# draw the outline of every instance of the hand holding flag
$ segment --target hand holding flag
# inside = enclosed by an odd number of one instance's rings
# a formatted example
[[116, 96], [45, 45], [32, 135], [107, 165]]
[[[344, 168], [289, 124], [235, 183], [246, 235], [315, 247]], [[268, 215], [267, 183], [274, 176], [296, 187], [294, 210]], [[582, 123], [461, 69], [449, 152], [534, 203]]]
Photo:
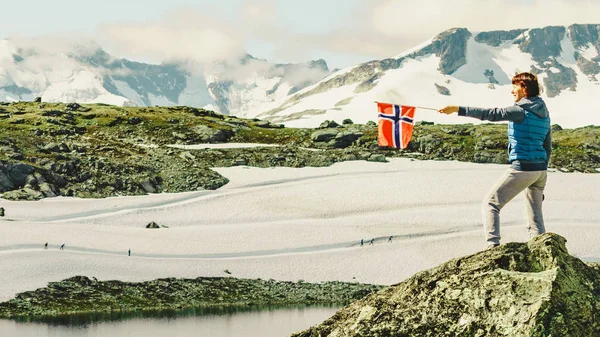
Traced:
[[455, 113], [459, 111], [459, 107], [457, 106], [447, 106], [443, 108], [438, 110], [438, 112], [443, 113], [449, 115], [453, 113]]

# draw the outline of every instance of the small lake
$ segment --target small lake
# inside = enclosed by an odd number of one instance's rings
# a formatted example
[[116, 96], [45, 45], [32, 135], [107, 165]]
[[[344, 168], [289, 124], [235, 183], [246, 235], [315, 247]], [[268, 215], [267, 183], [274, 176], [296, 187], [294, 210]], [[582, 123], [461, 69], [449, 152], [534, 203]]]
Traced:
[[38, 317], [14, 320], [0, 320], [0, 336], [7, 337], [170, 337], [285, 337], [319, 323], [332, 316], [341, 307], [337, 306], [280, 306], [276, 307], [254, 307], [211, 309], [189, 309], [177, 311], [151, 311], [127, 313], [106, 313], [100, 314]]

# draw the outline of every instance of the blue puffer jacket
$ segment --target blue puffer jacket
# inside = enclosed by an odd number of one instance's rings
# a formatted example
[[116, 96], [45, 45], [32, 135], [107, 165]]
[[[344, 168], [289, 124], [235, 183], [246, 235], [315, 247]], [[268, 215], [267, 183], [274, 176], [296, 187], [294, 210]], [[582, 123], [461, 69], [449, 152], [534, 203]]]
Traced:
[[549, 113], [545, 103], [541, 97], [524, 97], [512, 106], [505, 108], [484, 108], [466, 107], [460, 106], [458, 114], [464, 116], [490, 121], [508, 121], [509, 155], [509, 160], [516, 169], [527, 171], [545, 170], [549, 162], [551, 155], [551, 130]]
[[550, 130], [550, 120], [548, 111], [544, 102], [540, 97], [533, 98], [524, 98], [515, 104], [524, 109], [524, 118], [521, 122], [509, 121], [508, 125], [509, 151], [509, 161], [520, 160], [530, 161], [539, 160], [547, 161], [547, 153], [544, 147], [544, 143]]

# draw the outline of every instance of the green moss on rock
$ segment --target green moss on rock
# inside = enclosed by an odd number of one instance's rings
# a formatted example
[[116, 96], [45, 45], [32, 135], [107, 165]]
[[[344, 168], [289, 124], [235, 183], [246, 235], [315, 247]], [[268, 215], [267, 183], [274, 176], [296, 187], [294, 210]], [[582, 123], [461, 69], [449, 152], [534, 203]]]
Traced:
[[321, 324], [294, 335], [294, 337], [397, 336], [520, 336], [539, 337], [562, 336], [594, 337], [600, 335], [600, 274], [598, 270], [569, 255], [563, 237], [549, 233], [535, 238], [527, 243], [510, 243], [466, 257], [454, 259], [435, 268], [417, 274], [405, 281], [375, 293], [344, 308]]

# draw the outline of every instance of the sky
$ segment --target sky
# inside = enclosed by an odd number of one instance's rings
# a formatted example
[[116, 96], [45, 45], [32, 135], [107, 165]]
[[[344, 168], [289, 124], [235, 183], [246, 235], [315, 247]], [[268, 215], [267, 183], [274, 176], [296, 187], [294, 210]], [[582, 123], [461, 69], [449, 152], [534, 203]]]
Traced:
[[293, 63], [324, 58], [331, 69], [342, 68], [362, 62], [394, 56], [429, 39], [446, 30], [456, 27], [468, 28], [471, 32], [505, 29], [530, 28], [578, 23], [600, 24], [600, 1], [596, 0], [301, 0], [106, 0], [100, 1], [76, 0], [30, 1], [11, 1], [2, 5], [3, 16], [0, 22], [0, 38], [45, 40], [63, 39], [81, 39], [94, 41], [114, 56], [152, 63], [184, 59], [192, 59], [201, 63], [238, 57], [246, 52], [256, 57], [279, 63]]

